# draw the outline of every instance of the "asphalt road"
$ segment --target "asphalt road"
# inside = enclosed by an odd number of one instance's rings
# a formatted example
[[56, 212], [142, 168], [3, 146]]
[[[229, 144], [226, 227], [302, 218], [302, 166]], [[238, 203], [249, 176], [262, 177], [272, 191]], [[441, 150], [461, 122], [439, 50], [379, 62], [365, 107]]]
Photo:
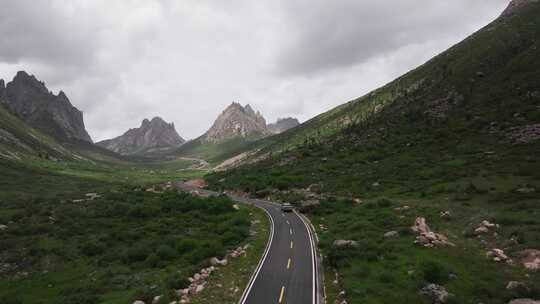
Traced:
[[[256, 205], [266, 211], [271, 220], [271, 235], [262, 258], [243, 294], [240, 304], [319, 304], [318, 289], [319, 288], [315, 244], [315, 239], [308, 227], [308, 223], [303, 220], [301, 216], [295, 212], [282, 212], [279, 205], [274, 203], [260, 200], [247, 199], [239, 197], [229, 196], [234, 200], [243, 203]], [[197, 190], [200, 194], [215, 195], [213, 191]], [[179, 185], [182, 190], [188, 190], [185, 186]]]

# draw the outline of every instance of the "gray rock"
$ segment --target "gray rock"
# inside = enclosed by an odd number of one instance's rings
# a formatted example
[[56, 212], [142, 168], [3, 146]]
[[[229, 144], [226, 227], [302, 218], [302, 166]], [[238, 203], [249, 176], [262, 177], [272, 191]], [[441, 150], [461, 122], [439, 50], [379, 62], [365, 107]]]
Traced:
[[536, 300], [521, 298], [523, 299], [516, 299], [509, 302], [509, 304], [540, 304], [540, 301]]
[[273, 133], [274, 134], [278, 134], [284, 132], [297, 126], [301, 124], [300, 123], [296, 118], [287, 117], [289, 118], [280, 118], [274, 123], [270, 124], [269, 123], [267, 127], [269, 132]]
[[352, 240], [336, 240], [333, 242], [333, 246], [337, 248], [346, 248], [357, 247], [358, 245], [358, 243], [356, 241]]
[[211, 128], [203, 135], [203, 141], [217, 143], [229, 139], [239, 137], [247, 137], [251, 135], [269, 135], [270, 133], [267, 129], [266, 122], [263, 116], [258, 112], [256, 113], [249, 104], [244, 107], [240, 103], [233, 102], [230, 106], [225, 109], [218, 117]]
[[396, 231], [390, 231], [384, 234], [384, 236], [385, 238], [389, 238], [396, 237], [400, 234]]
[[523, 282], [513, 281], [509, 281], [506, 287], [507, 290], [528, 290], [528, 288]]
[[65, 93], [61, 91], [56, 95], [49, 91], [43, 82], [38, 81], [34, 76], [31, 76], [21, 70], [3, 90], [0, 84], [0, 102], [4, 104], [8, 110], [33, 127], [60, 139], [74, 139], [89, 142], [93, 142], [85, 129], [83, 118], [83, 113], [73, 106], [70, 102]]
[[140, 127], [131, 129], [126, 132], [122, 135], [113, 139], [101, 141], [96, 144], [100, 146], [112, 151], [125, 155], [131, 155], [136, 154], [156, 152], [174, 149], [180, 147], [185, 141], [177, 132], [175, 129], [174, 123], [168, 123], [159, 117], [154, 117], [151, 121], [147, 119], [143, 120]]
[[441, 304], [446, 303], [446, 302], [451, 295], [446, 290], [444, 287], [436, 284], [430, 284], [421, 289], [420, 294], [430, 298], [433, 304]]

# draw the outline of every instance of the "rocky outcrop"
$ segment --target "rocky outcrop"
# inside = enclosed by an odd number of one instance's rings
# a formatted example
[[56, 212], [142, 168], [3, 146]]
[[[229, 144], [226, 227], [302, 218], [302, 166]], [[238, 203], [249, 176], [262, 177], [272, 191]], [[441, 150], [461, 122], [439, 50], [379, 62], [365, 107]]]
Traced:
[[290, 118], [280, 118], [274, 123], [268, 125], [267, 127], [269, 132], [273, 134], [278, 134], [286, 131], [299, 125], [301, 123], [297, 120], [299, 119], [288, 117]]
[[224, 110], [218, 117], [211, 128], [203, 135], [203, 141], [215, 143], [237, 137], [247, 137], [251, 135], [268, 135], [269, 133], [266, 126], [266, 122], [263, 116], [259, 112], [255, 112], [250, 105], [243, 106], [238, 103], [234, 102]]
[[518, 253], [518, 257], [520, 261], [521, 264], [527, 269], [533, 271], [540, 271], [540, 250], [532, 249], [528, 249], [522, 251]]
[[494, 262], [503, 262], [511, 264], [512, 262], [511, 260], [502, 249], [495, 248], [490, 250], [486, 253], [486, 257], [493, 259]]
[[333, 247], [338, 248], [351, 248], [358, 247], [358, 242], [357, 242], [353, 240], [335, 240], [333, 243]]
[[88, 142], [93, 142], [85, 129], [83, 118], [83, 113], [72, 105], [64, 92], [60, 91], [58, 95], [55, 95], [47, 89], [44, 83], [23, 71], [19, 71], [13, 80], [4, 87], [4, 82], [0, 81], [0, 103], [4, 104], [6, 108], [31, 126], [47, 133], [61, 140], [70, 139], [82, 140]]
[[540, 301], [530, 299], [526, 299], [525, 298], [521, 299], [516, 299], [509, 302], [509, 304], [540, 304]]
[[433, 247], [456, 246], [451, 242], [450, 242], [446, 236], [442, 234], [433, 232], [427, 224], [426, 219], [422, 217], [418, 217], [415, 221], [415, 224], [411, 228], [412, 231], [418, 235], [415, 240], [415, 243], [425, 247], [433, 248]]
[[130, 129], [122, 135], [113, 139], [103, 141], [96, 143], [100, 146], [120, 154], [129, 155], [174, 149], [182, 145], [185, 141], [176, 131], [173, 123], [168, 123], [159, 117], [155, 117], [151, 121], [147, 119], [144, 120], [139, 128]]
[[501, 17], [508, 17], [513, 15], [519, 11], [520, 10], [524, 8], [528, 5], [534, 3], [539, 3], [539, 0], [512, 0], [508, 6], [505, 10], [501, 15]]
[[441, 304], [446, 303], [448, 299], [451, 295], [444, 287], [436, 284], [428, 284], [428, 285], [421, 289], [420, 294], [425, 296], [429, 298], [433, 304]]

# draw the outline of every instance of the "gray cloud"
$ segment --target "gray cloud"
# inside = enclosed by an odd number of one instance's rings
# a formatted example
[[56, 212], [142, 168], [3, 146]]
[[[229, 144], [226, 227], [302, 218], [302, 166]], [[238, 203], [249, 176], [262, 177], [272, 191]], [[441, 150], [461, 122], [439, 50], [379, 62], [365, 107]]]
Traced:
[[20, 0], [18, 1], [2, 1], [0, 15], [0, 60], [9, 63], [14, 63], [26, 61], [54, 63], [60, 66], [82, 66], [91, 64], [93, 60], [98, 47], [92, 38], [94, 29], [89, 26], [87, 18], [84, 18], [84, 11], [69, 12], [65, 9], [61, 9], [59, 1], [42, 1]]
[[283, 43], [284, 47], [278, 54], [276, 71], [285, 74], [309, 74], [335, 68], [346, 67], [367, 61], [375, 57], [384, 56], [406, 46], [425, 43], [434, 40], [443, 40], [453, 37], [457, 34], [471, 31], [481, 24], [487, 22], [486, 16], [492, 17], [493, 9], [498, 10], [508, 2], [504, 0], [473, 0], [433, 1], [404, 0], [382, 1], [366, 1], [350, 0], [334, 1], [331, 6], [327, 0], [300, 0], [296, 1], [284, 1], [284, 10], [290, 23]]
[[217, 115], [233, 100], [251, 104], [263, 112], [269, 122], [283, 116], [296, 116], [304, 120], [378, 87], [429, 59], [495, 18], [509, 0], [464, 0], [442, 1], [403, 0], [381, 1], [347, 0], [264, 0], [260, 1], [242, 0], [176, 0], [148, 1], [124, 0], [55, 0], [45, 1], [23, 0], [2, 0], [0, 15], [0, 78], [11, 78], [18, 69], [26, 70], [43, 80], [53, 90], [64, 90], [75, 105], [84, 111], [86, 124], [92, 137], [98, 140], [118, 135], [131, 127], [138, 126], [143, 118], [157, 115], [174, 122], [182, 136], [192, 138], [201, 134], [210, 126]]

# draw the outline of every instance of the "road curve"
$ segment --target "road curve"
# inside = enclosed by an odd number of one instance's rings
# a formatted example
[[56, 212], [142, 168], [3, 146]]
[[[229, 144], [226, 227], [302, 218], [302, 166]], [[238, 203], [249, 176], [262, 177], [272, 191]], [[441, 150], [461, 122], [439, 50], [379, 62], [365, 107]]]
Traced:
[[[269, 217], [271, 224], [271, 231], [267, 246], [259, 264], [245, 289], [239, 304], [319, 304], [319, 291], [318, 267], [315, 238], [306, 220], [299, 214], [295, 212], [282, 212], [278, 204], [266, 201], [229, 196], [232, 199], [238, 202], [254, 205], [264, 210]], [[197, 190], [200, 194], [215, 195], [218, 193], [204, 190]], [[185, 185], [178, 183], [179, 189], [188, 190]]]

